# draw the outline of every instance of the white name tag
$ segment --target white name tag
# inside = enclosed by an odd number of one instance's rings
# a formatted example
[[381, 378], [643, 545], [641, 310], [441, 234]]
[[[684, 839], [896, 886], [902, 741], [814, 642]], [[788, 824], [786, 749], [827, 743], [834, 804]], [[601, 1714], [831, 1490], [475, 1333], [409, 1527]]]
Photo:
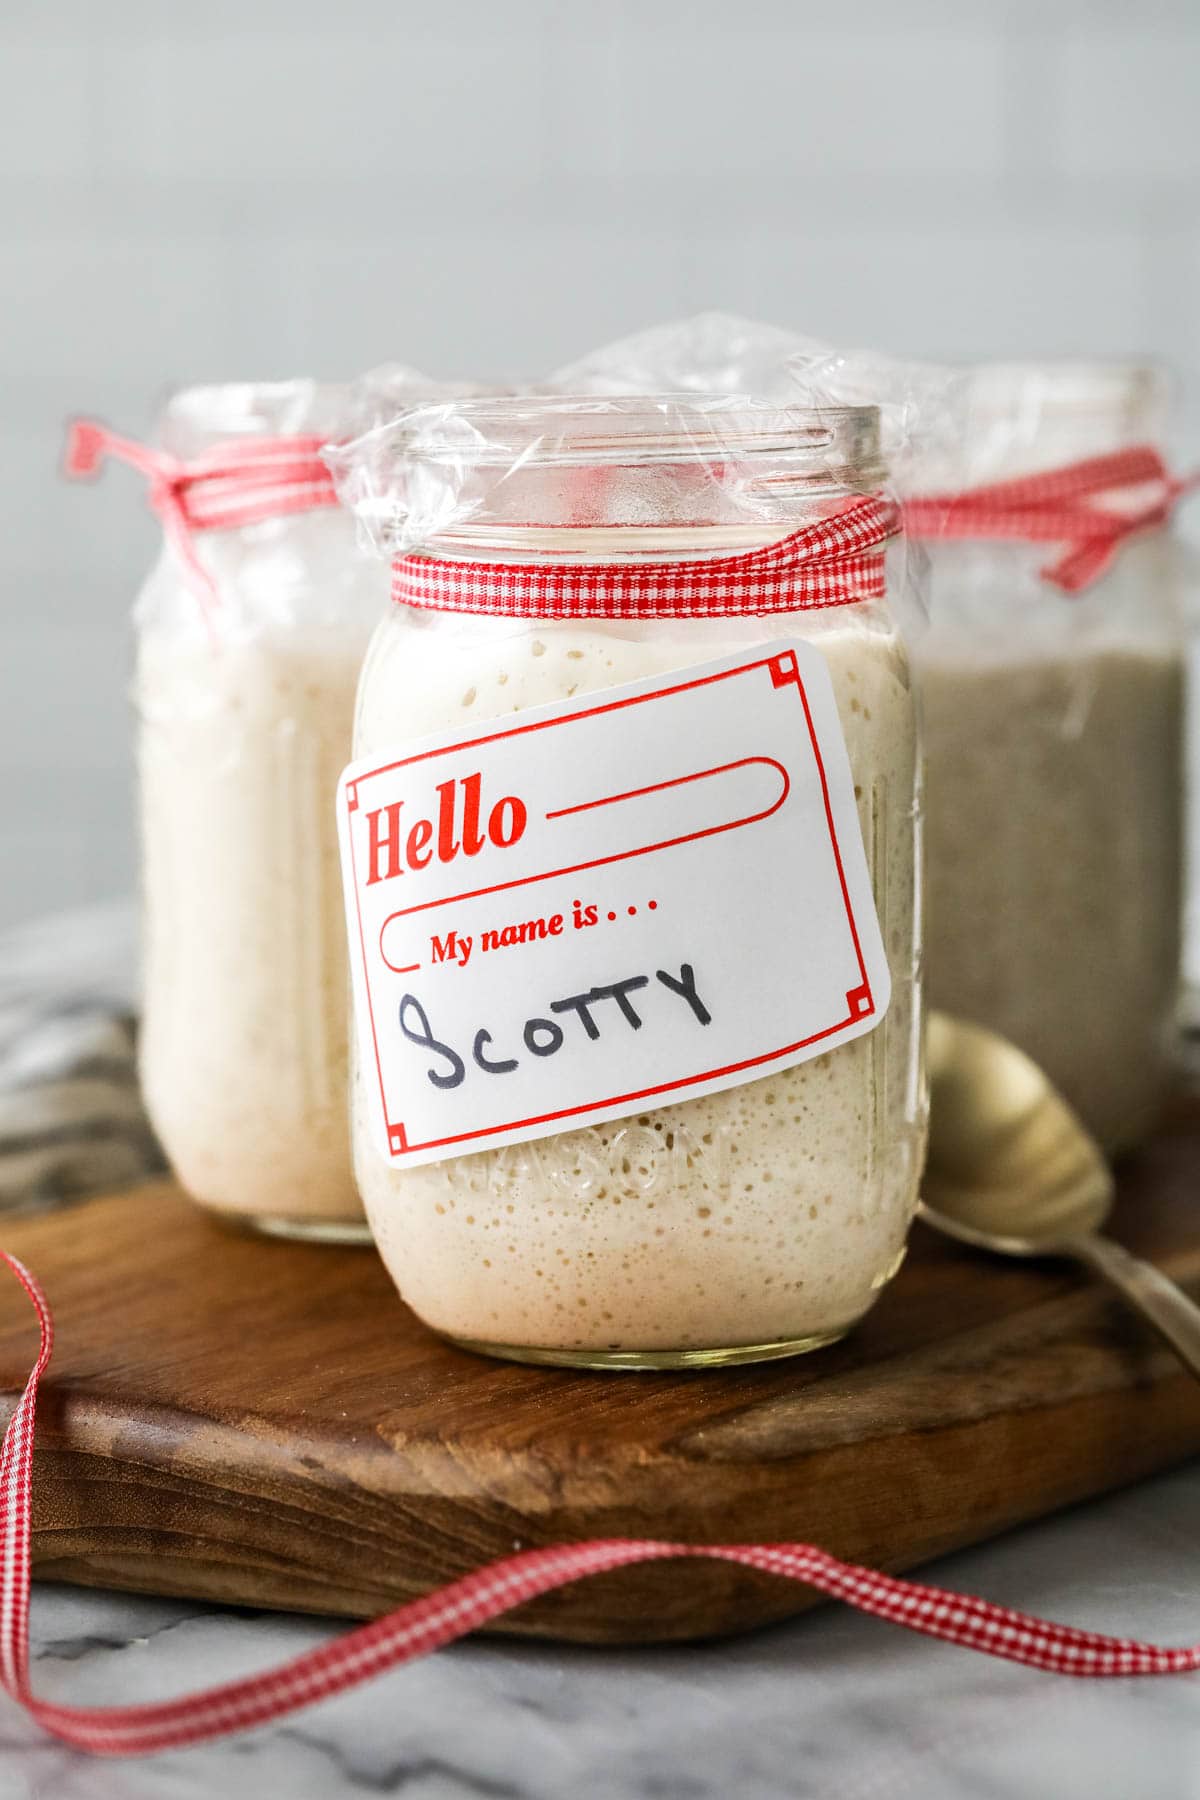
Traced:
[[827, 1052], [877, 1025], [891, 993], [854, 799], [853, 784], [827, 666], [812, 645], [786, 639], [728, 658], [448, 733], [350, 764], [339, 783], [338, 810], [358, 1038], [379, 1150], [393, 1165], [418, 1164], [551, 1134], [734, 1086]]

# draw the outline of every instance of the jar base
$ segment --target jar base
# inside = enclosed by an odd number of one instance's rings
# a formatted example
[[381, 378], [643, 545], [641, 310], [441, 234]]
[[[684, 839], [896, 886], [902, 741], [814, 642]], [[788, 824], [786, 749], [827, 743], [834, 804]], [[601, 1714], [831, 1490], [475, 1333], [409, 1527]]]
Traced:
[[455, 1336], [447, 1338], [457, 1347], [484, 1356], [519, 1363], [613, 1372], [679, 1371], [720, 1368], [771, 1361], [805, 1354], [838, 1343], [852, 1328], [853, 1322], [830, 1331], [795, 1338], [734, 1346], [677, 1350], [647, 1350], [611, 1351], [509, 1346]]
[[328, 1220], [261, 1214], [237, 1214], [221, 1209], [213, 1209], [223, 1224], [257, 1235], [286, 1240], [336, 1246], [372, 1246], [374, 1241], [367, 1220]]

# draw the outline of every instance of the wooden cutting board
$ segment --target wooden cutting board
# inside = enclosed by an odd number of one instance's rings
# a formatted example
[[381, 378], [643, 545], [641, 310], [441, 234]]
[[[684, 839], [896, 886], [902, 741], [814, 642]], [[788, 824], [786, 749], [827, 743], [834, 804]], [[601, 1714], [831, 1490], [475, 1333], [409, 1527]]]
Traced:
[[[57, 1317], [58, 1343], [39, 1412], [33, 1551], [40, 1576], [126, 1589], [354, 1616], [374, 1615], [514, 1548], [599, 1535], [654, 1535], [694, 1541], [807, 1540], [876, 1566], [900, 1570], [1177, 1462], [1200, 1449], [1200, 1387], [1123, 1307], [1086, 1278], [1063, 1268], [999, 1264], [941, 1244], [918, 1227], [907, 1266], [864, 1325], [843, 1345], [802, 1360], [713, 1373], [602, 1375], [497, 1364], [442, 1345], [402, 1307], [373, 1252], [286, 1245], [229, 1232], [162, 1183], [3, 1227], [0, 1239], [40, 1275]], [[702, 1561], [647, 1566], [599, 1577], [530, 1605], [500, 1628], [600, 1643], [678, 1639], [738, 1630], [800, 1611], [812, 1598], [794, 1584]], [[1123, 1172], [1116, 1231], [1200, 1293], [1200, 1109], [1180, 1116]], [[0, 1285], [0, 1411], [5, 1417], [33, 1359], [33, 1318], [15, 1283]]]

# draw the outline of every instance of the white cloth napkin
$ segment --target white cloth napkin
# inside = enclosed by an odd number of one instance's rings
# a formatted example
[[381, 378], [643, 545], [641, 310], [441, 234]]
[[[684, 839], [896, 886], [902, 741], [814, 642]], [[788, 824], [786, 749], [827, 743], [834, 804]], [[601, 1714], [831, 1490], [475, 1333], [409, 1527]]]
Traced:
[[137, 916], [133, 903], [119, 902], [61, 915], [0, 934], [0, 1210], [36, 1210], [146, 1178], [166, 1168], [142, 1106], [136, 1075], [136, 1012]]

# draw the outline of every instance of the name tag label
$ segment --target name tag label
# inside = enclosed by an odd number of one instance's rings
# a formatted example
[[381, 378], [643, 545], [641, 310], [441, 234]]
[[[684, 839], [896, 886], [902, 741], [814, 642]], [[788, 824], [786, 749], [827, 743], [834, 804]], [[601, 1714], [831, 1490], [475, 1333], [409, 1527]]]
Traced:
[[749, 652], [492, 721], [350, 763], [340, 780], [337, 803], [358, 1037], [378, 1150], [392, 1165], [418, 1164], [558, 1133], [737, 1085], [830, 1051], [876, 1026], [891, 992], [855, 804], [853, 782], [827, 665], [812, 644], [783, 639]]

